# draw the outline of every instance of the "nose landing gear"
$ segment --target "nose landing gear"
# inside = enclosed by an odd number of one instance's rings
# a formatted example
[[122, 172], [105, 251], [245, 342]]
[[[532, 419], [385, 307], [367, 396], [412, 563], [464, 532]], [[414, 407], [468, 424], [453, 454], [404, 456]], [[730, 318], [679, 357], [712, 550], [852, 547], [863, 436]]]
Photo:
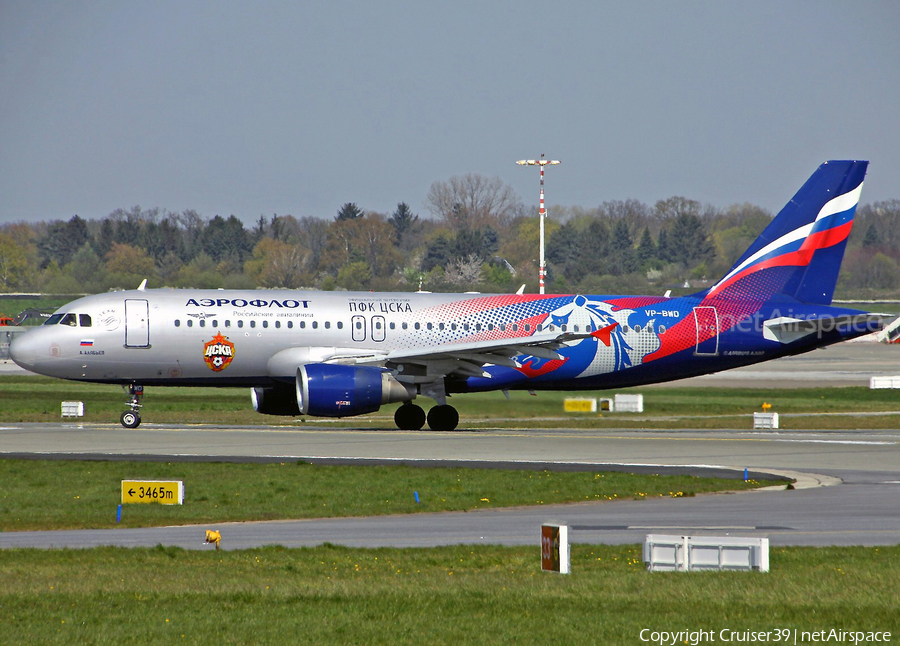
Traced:
[[141, 417], [138, 410], [142, 405], [139, 400], [143, 395], [143, 386], [133, 384], [127, 389], [131, 398], [126, 404], [130, 409], [122, 413], [120, 417], [120, 421], [123, 427], [131, 429], [136, 428], [141, 424]]

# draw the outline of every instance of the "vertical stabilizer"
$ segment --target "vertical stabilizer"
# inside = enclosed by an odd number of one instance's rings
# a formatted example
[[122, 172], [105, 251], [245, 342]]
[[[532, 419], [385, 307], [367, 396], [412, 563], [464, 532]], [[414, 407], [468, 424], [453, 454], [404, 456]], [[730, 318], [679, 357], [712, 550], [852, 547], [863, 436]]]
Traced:
[[868, 161], [828, 161], [820, 166], [724, 277], [703, 296], [709, 299], [744, 299], [763, 301], [779, 296], [785, 296], [806, 303], [827, 305], [831, 303], [842, 259], [859, 199]]

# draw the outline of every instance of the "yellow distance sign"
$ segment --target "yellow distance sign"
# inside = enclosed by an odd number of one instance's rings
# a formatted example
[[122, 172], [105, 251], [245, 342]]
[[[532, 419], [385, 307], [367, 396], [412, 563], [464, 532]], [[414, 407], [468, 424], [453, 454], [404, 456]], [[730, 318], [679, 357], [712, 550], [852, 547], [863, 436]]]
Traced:
[[596, 398], [566, 398], [564, 401], [564, 412], [597, 412], [597, 402]]
[[184, 500], [184, 490], [183, 481], [132, 480], [122, 480], [121, 499], [122, 504], [135, 503], [154, 503], [174, 505], [182, 505]]

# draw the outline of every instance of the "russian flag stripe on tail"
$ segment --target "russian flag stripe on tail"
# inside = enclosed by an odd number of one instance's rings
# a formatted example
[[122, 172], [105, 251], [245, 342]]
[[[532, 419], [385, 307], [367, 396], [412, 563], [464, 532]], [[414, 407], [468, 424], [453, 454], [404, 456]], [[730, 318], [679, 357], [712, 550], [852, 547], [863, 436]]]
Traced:
[[724, 277], [703, 295], [710, 300], [739, 298], [763, 301], [781, 295], [812, 304], [831, 304], [839, 269], [859, 199], [868, 161], [830, 161], [822, 164]]

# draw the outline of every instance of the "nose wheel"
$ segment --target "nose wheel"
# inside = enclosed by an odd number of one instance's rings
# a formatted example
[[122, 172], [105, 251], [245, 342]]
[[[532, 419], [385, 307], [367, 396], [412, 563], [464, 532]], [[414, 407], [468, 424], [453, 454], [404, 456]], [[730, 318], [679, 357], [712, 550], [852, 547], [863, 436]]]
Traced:
[[120, 421], [123, 427], [131, 429], [136, 428], [141, 424], [141, 417], [138, 411], [141, 406], [140, 399], [143, 395], [143, 386], [137, 385], [131, 385], [128, 389], [130, 399], [126, 404], [130, 409], [122, 413], [120, 417]]
[[131, 429], [138, 427], [141, 422], [140, 414], [136, 411], [124, 411], [120, 417], [120, 421], [123, 427]]

